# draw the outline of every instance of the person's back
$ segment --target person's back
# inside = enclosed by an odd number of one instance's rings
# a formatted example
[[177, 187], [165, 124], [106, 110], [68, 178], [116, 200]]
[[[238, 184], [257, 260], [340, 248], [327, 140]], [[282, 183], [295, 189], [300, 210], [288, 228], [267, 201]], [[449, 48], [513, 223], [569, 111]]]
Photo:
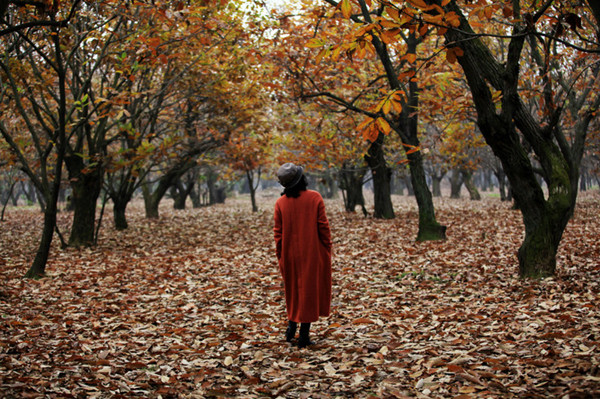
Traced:
[[286, 333], [286, 341], [291, 341], [295, 335], [297, 323], [301, 323], [299, 347], [310, 345], [309, 333], [310, 323], [317, 321], [320, 316], [328, 316], [330, 311], [331, 295], [331, 239], [329, 225], [325, 212], [324, 201], [318, 192], [306, 189], [306, 179], [302, 173], [302, 168], [292, 164], [284, 164], [278, 172], [279, 181], [284, 187], [284, 193], [275, 203], [274, 230], [277, 256], [280, 270], [284, 283], [287, 314], [289, 323]]

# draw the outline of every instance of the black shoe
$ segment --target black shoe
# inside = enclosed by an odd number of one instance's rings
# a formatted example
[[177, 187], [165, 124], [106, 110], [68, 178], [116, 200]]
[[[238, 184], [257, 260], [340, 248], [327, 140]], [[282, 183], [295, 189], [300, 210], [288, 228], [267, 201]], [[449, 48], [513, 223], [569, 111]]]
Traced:
[[303, 337], [301, 336], [298, 341], [298, 348], [302, 349], [303, 348], [307, 347], [314, 344], [315, 343], [308, 338], [310, 337]]
[[297, 328], [297, 324], [294, 322], [292, 322], [290, 321], [286, 330], [285, 337], [285, 338], [287, 342], [291, 342], [294, 338], [296, 333]]
[[310, 341], [309, 335], [311, 324], [312, 323], [301, 323], [300, 327], [300, 331], [298, 343], [298, 347], [300, 348], [304, 348], [314, 343]]

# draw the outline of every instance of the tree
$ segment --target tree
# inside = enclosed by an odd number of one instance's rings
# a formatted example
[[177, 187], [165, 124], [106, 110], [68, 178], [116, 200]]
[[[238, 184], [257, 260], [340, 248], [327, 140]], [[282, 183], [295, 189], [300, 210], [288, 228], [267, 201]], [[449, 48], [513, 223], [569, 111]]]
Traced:
[[[513, 7], [483, 2], [469, 10], [469, 15], [478, 15], [483, 22], [491, 23], [493, 16], [511, 22], [512, 32], [503, 39], [508, 41], [508, 49], [502, 61], [495, 57], [488, 43], [474, 29], [461, 6], [456, 1], [430, 2], [416, 5], [419, 15], [424, 16], [434, 13], [439, 27], [446, 38], [447, 57], [461, 65], [469, 85], [477, 111], [478, 125], [487, 142], [501, 161], [513, 189], [514, 198], [522, 212], [525, 229], [525, 238], [518, 252], [520, 275], [524, 277], [543, 277], [553, 275], [556, 267], [556, 253], [565, 227], [575, 207], [579, 169], [588, 127], [595, 116], [599, 100], [597, 95], [586, 94], [587, 103], [569, 140], [561, 123], [564, 113], [562, 104], [570, 102], [569, 91], [556, 90], [555, 67], [566, 68], [572, 78], [583, 79], [585, 71], [593, 71], [590, 82], [597, 82], [597, 71], [588, 64], [596, 57], [589, 57], [582, 65], [572, 64], [565, 49], [572, 48], [575, 53], [598, 49], [598, 43], [586, 37], [585, 19], [573, 11], [557, 6], [551, 1], [527, 9], [518, 2], [513, 2]], [[523, 61], [528, 43], [530, 55], [538, 54], [544, 58], [546, 68], [541, 68], [542, 88], [536, 98], [537, 108], [527, 108], [527, 100], [520, 91]], [[538, 171], [549, 189], [547, 199], [537, 177]], [[538, 169], [529, 155], [534, 153], [539, 165]], [[443, 19], [452, 20], [450, 25], [441, 23]], [[504, 12], [501, 17], [495, 12]], [[579, 12], [585, 11], [572, 6]]]
[[253, 213], [259, 211], [256, 199], [256, 192], [260, 183], [261, 175], [264, 169], [272, 164], [271, 153], [271, 136], [266, 131], [259, 133], [254, 132], [248, 133], [242, 132], [230, 137], [228, 142], [224, 149], [224, 162], [233, 170], [243, 173], [249, 188]]
[[[3, 107], [11, 112], [4, 113], [0, 125], [0, 132], [21, 164], [21, 168], [44, 197], [44, 224], [41, 238], [36, 255], [25, 277], [37, 278], [44, 274], [56, 224], [57, 203], [61, 182], [63, 162], [67, 144], [67, 102], [66, 61], [62, 44], [63, 30], [80, 2], [75, 0], [72, 4], [62, 9], [51, 9], [47, 15], [47, 24], [37, 23], [33, 26], [48, 25], [46, 29], [42, 27], [23, 32], [25, 28], [32, 26], [25, 22], [18, 25], [14, 25], [5, 21], [6, 28], [1, 35], [10, 39], [4, 42], [4, 53], [0, 62], [2, 74], [0, 93]], [[56, 96], [49, 95], [47, 81], [53, 82], [57, 86]], [[35, 20], [29, 8], [19, 13], [26, 19]], [[45, 105], [53, 104], [50, 114], [45, 114]], [[21, 135], [20, 126], [25, 126], [29, 136]], [[46, 41], [46, 46], [38, 46], [35, 40]], [[28, 63], [32, 58], [38, 61], [34, 64]], [[64, 19], [56, 20], [57, 15]]]
[[[363, 1], [357, 1], [358, 10], [354, 9], [349, 1], [338, 2], [331, 0], [325, 1], [333, 7], [330, 23], [324, 24], [324, 11], [314, 11], [316, 22], [320, 35], [310, 40], [307, 46], [320, 50], [315, 59], [320, 68], [309, 73], [304, 63], [304, 74], [312, 90], [311, 97], [324, 97], [341, 108], [362, 114], [366, 118], [359, 128], [372, 145], [366, 161], [371, 165], [375, 186], [376, 217], [394, 217], [390, 199], [390, 172], [382, 151], [386, 135], [393, 131], [398, 134], [410, 165], [411, 179], [419, 209], [419, 227], [418, 240], [445, 239], [445, 227], [437, 223], [431, 195], [427, 185], [418, 135], [418, 109], [420, 89], [413, 78], [417, 71], [412, 67], [420, 40], [412, 33], [402, 36], [402, 43], [391, 47], [391, 38], [373, 34], [376, 21], [376, 10]], [[321, 65], [326, 59], [338, 68], [327, 76], [336, 75], [341, 82], [341, 89], [336, 93], [329, 80], [322, 80], [322, 86], [315, 80], [326, 69]], [[350, 31], [340, 23], [345, 19], [350, 19], [354, 24]], [[397, 71], [404, 66], [409, 66], [409, 71], [399, 75]], [[356, 87], [359, 93], [350, 94]]]

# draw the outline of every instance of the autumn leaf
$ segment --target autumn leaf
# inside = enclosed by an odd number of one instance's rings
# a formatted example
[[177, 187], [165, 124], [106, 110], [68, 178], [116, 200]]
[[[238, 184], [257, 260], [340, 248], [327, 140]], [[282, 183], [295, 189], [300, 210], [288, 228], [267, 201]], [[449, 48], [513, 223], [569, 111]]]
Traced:
[[312, 38], [307, 42], [306, 46], [309, 48], [320, 48], [326, 45], [325, 41], [323, 39], [319, 38]]
[[413, 63], [416, 61], [417, 57], [415, 53], [408, 53], [403, 56], [403, 57], [406, 61], [412, 64]]
[[350, 4], [350, 0], [342, 0], [341, 3], [341, 8], [342, 14], [344, 17], [345, 18], [350, 18], [352, 14], [352, 5]]
[[461, 48], [457, 47], [451, 47], [446, 49], [446, 58], [448, 62], [452, 64], [457, 62], [457, 57], [460, 57], [464, 55], [464, 51]]

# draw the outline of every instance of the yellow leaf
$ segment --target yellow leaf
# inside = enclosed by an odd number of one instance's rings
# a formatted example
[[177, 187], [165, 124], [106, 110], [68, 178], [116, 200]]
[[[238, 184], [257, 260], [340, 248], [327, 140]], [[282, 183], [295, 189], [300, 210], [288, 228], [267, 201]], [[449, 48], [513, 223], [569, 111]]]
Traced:
[[402, 111], [402, 106], [401, 102], [396, 100], [392, 100], [391, 102], [393, 107], [396, 113], [397, 112], [399, 115]]
[[312, 38], [306, 45], [306, 47], [311, 48], [319, 48], [324, 46], [325, 44], [325, 43], [322, 39], [318, 38]]
[[346, 18], [350, 18], [352, 14], [352, 7], [349, 0], [342, 0], [341, 7], [342, 15]]
[[388, 98], [384, 103], [382, 108], [384, 113], [384, 114], [388, 115], [391, 110], [392, 105], [390, 100]]
[[381, 37], [382, 41], [386, 44], [390, 44], [395, 42], [396, 41], [395, 36], [399, 33], [399, 29], [393, 29], [395, 30], [390, 30], [384, 31], [381, 35]]
[[375, 112], [379, 112], [382, 108], [385, 102], [385, 99], [384, 99], [380, 101], [379, 102], [376, 106], [374, 110]]
[[406, 155], [407, 155], [420, 151], [420, 148], [418, 147], [414, 147], [410, 149], [405, 151]]
[[406, 54], [402, 57], [408, 61], [406, 62], [413, 63], [416, 61], [416, 57], [417, 58], [415, 53], [408, 53]]
[[327, 53], [327, 50], [324, 49], [319, 52], [320, 53], [316, 56], [315, 61], [318, 65], [324, 57]]
[[376, 121], [378, 126], [383, 133], [387, 135], [388, 134], [390, 133], [392, 129], [388, 122], [384, 119], [382, 118], [378, 118]]

